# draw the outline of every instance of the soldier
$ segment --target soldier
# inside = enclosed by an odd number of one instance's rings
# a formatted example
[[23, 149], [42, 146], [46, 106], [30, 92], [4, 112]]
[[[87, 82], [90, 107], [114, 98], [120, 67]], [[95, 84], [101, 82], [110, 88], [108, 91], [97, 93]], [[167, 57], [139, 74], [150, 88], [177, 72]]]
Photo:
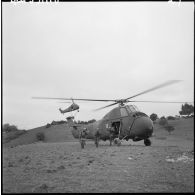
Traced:
[[99, 144], [100, 134], [98, 130], [95, 134], [95, 144], [97, 148]]
[[86, 144], [85, 139], [87, 134], [87, 130], [85, 127], [83, 130], [82, 128], [79, 135], [79, 139], [81, 144], [81, 148], [85, 148], [84, 147]]
[[110, 137], [110, 147], [112, 144], [112, 142], [114, 138], [114, 134], [115, 130], [113, 126], [109, 129]]

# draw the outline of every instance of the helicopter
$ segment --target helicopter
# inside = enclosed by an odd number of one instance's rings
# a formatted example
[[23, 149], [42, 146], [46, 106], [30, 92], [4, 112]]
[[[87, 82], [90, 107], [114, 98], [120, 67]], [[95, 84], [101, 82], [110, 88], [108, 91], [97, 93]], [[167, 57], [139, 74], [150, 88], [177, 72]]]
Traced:
[[[91, 101], [108, 102], [115, 102], [100, 108], [94, 110], [96, 111], [119, 104], [117, 105], [119, 106], [114, 108], [109, 112], [101, 119], [92, 123], [84, 125], [77, 124], [74, 120], [74, 116], [70, 116], [66, 118], [70, 129], [74, 138], [79, 139], [81, 144], [81, 149], [86, 145], [85, 140], [91, 139], [95, 141], [96, 148], [99, 146], [99, 141], [101, 140], [105, 141], [109, 139], [111, 147], [113, 141], [116, 145], [120, 145], [123, 140], [129, 141], [127, 140], [131, 139], [134, 141], [139, 141], [144, 140], [145, 146], [151, 146], [151, 140], [149, 139], [152, 135], [154, 130], [153, 122], [148, 115], [142, 112], [134, 105], [127, 105], [127, 103], [132, 102], [137, 102], [160, 103], [183, 103], [185, 102], [151, 101], [139, 101], [129, 100], [131, 99], [144, 94], [155, 90], [175, 83], [181, 80], [171, 80], [166, 82], [149, 89], [127, 98], [123, 99], [91, 99], [69, 98], [63, 98], [41, 97], [33, 97], [33, 99], [44, 99], [67, 100]], [[65, 111], [71, 111], [70, 107]], [[81, 135], [83, 132], [85, 136], [81, 137]]]
[[67, 108], [63, 110], [60, 108], [59, 107], [59, 112], [60, 110], [61, 114], [66, 114], [64, 113], [71, 112], [77, 110], [79, 111], [79, 105], [76, 104], [72, 98], [71, 101], [72, 99], [72, 104]]

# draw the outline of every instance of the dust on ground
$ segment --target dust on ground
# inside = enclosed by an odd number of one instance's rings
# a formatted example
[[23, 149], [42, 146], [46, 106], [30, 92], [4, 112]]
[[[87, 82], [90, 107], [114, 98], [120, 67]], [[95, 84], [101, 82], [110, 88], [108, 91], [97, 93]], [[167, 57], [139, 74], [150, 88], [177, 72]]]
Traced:
[[[85, 149], [81, 149], [79, 142], [45, 143], [38, 143], [26, 145], [22, 145], [10, 148], [3, 148], [3, 193], [46, 193], [89, 192], [177, 192], [194, 192], [194, 156], [193, 141], [180, 139], [176, 137], [159, 134], [151, 138], [152, 146], [148, 147], [144, 146], [143, 141], [136, 142], [128, 141], [124, 141], [120, 147], [116, 146], [109, 146], [109, 142], [100, 142], [99, 148], [96, 148], [94, 142], [88, 141]], [[183, 161], [167, 161], [167, 159], [176, 159], [181, 158], [186, 155], [189, 160]]]

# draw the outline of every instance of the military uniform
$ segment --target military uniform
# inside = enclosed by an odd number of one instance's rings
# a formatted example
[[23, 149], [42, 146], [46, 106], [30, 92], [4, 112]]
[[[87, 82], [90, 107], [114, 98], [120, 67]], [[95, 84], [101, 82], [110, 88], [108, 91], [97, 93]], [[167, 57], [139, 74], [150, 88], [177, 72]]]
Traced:
[[86, 129], [83, 129], [80, 131], [79, 138], [81, 144], [81, 148], [85, 148], [84, 147], [86, 144], [85, 139], [87, 134], [86, 130], [87, 131]]
[[112, 144], [112, 140], [113, 142], [115, 130], [113, 126], [109, 129], [110, 137], [110, 147]]
[[97, 148], [99, 144], [100, 134], [98, 130], [95, 134], [95, 144]]

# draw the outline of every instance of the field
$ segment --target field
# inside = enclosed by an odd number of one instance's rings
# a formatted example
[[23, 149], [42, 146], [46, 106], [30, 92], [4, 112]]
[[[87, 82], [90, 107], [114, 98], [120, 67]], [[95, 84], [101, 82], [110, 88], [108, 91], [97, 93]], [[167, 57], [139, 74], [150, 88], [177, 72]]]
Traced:
[[[182, 119], [168, 122], [176, 128], [171, 135], [160, 126], [155, 124], [154, 136], [151, 138], [152, 146], [148, 147], [144, 146], [143, 141], [136, 142], [130, 141], [124, 141], [120, 147], [116, 146], [109, 146], [109, 142], [105, 142], [101, 141], [98, 149], [92, 141], [88, 141], [85, 149], [81, 149], [79, 142], [68, 135], [62, 135], [62, 131], [65, 126], [61, 125], [53, 127], [56, 130], [50, 129], [45, 129], [43, 127], [28, 131], [31, 138], [30, 140], [29, 135], [24, 135], [8, 143], [3, 146], [3, 164], [2, 168], [3, 176], [3, 193], [48, 193], [85, 192], [167, 192], [194, 192], [194, 118], [189, 119]], [[35, 142], [33, 137], [37, 131], [47, 131], [46, 142]]]

